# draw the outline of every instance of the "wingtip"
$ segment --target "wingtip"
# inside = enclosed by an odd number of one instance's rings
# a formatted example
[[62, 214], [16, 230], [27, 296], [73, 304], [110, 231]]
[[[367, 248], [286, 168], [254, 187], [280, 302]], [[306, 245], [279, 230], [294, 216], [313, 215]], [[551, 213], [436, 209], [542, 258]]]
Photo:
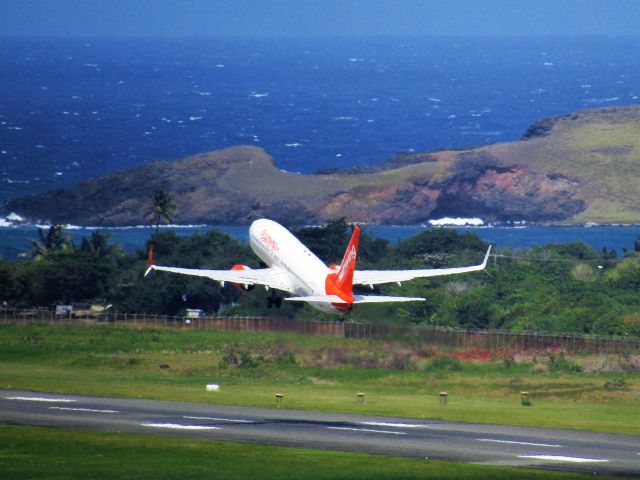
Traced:
[[488, 262], [488, 260], [490, 256], [491, 250], [493, 245], [490, 244], [486, 253], [482, 264], [483, 268], [485, 268]]
[[151, 271], [154, 270], [154, 265], [149, 265], [147, 269], [144, 274], [145, 279]]

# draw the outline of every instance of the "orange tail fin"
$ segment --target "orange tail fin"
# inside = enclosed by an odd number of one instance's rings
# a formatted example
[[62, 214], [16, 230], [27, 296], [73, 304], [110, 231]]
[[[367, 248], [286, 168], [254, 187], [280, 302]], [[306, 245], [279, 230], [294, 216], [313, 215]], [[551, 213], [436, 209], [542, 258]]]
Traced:
[[153, 264], [154, 245], [152, 242], [149, 245], [149, 253], [147, 261], [147, 265], [150, 266]]
[[339, 269], [337, 273], [328, 274], [325, 284], [327, 294], [333, 294], [337, 295], [344, 300], [349, 302], [353, 302], [353, 294], [352, 290], [353, 280], [357, 257], [359, 244], [360, 228], [356, 225], [349, 243], [346, 250]]

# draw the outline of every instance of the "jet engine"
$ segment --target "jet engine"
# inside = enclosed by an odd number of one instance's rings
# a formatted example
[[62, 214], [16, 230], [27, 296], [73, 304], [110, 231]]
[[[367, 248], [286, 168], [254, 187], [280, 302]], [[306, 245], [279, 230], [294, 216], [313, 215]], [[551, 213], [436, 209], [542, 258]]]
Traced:
[[[233, 283], [234, 286], [241, 290], [246, 291], [250, 291], [254, 289], [256, 285], [249, 284], [245, 284]], [[233, 271], [244, 270], [251, 270], [251, 267], [241, 264], [236, 264], [231, 267], [232, 272]]]

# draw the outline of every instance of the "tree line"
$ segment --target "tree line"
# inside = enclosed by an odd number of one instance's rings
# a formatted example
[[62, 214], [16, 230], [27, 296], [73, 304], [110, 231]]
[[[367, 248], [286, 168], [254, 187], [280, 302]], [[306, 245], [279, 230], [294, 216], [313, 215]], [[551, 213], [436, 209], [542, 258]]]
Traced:
[[[486, 272], [412, 281], [399, 286], [395, 284], [377, 286], [373, 293], [426, 297], [426, 302], [398, 304], [358, 305], [348, 318], [363, 321], [416, 323], [476, 329], [629, 335], [640, 336], [640, 242], [636, 242], [619, 258], [614, 251], [595, 251], [581, 242], [566, 244], [550, 244], [521, 251], [499, 250], [492, 258]], [[210, 280], [156, 272], [143, 279], [149, 242], [154, 242], [156, 263], [196, 268], [226, 269], [239, 262], [259, 269], [259, 260], [246, 245], [217, 230], [182, 238], [172, 230], [153, 233], [144, 249], [125, 254], [119, 245], [112, 244], [108, 233], [97, 231], [76, 246], [61, 226], [53, 226], [34, 239], [30, 258], [13, 261], [0, 260], [0, 302], [15, 307], [51, 307], [78, 302], [112, 305], [112, 311], [172, 315], [181, 314], [188, 308], [200, 308], [206, 312], [245, 315], [276, 315], [294, 318], [331, 318], [303, 304], [283, 302], [282, 309], [267, 309], [268, 292], [259, 287], [248, 293], [228, 284], [224, 286]], [[358, 269], [433, 268], [474, 264], [481, 260], [487, 246], [476, 234], [444, 229], [431, 229], [396, 244], [368, 235], [365, 227], [361, 237]], [[339, 263], [352, 230], [343, 218], [320, 227], [304, 227], [293, 233], [326, 263]], [[360, 291], [372, 293], [367, 286]]]

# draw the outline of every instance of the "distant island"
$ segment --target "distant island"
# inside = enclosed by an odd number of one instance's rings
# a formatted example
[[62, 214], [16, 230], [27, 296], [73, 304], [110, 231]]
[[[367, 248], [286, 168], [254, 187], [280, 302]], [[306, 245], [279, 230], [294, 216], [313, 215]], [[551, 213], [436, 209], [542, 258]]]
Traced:
[[242, 146], [201, 154], [173, 162], [153, 161], [137, 167], [88, 180], [71, 189], [60, 189], [10, 200], [0, 207], [0, 214], [6, 216], [13, 212], [32, 222], [68, 223], [89, 226], [119, 226], [143, 224], [152, 193], [161, 188], [175, 195], [180, 224], [245, 225], [257, 218], [266, 217], [288, 224], [307, 224], [340, 217], [353, 221], [376, 224], [420, 224], [439, 217], [480, 217], [486, 222], [525, 222], [554, 225], [640, 223], [640, 105], [633, 106], [593, 109], [538, 121], [525, 132], [521, 140], [464, 149], [400, 153], [381, 166], [304, 175], [280, 170], [272, 157], [261, 148]]

